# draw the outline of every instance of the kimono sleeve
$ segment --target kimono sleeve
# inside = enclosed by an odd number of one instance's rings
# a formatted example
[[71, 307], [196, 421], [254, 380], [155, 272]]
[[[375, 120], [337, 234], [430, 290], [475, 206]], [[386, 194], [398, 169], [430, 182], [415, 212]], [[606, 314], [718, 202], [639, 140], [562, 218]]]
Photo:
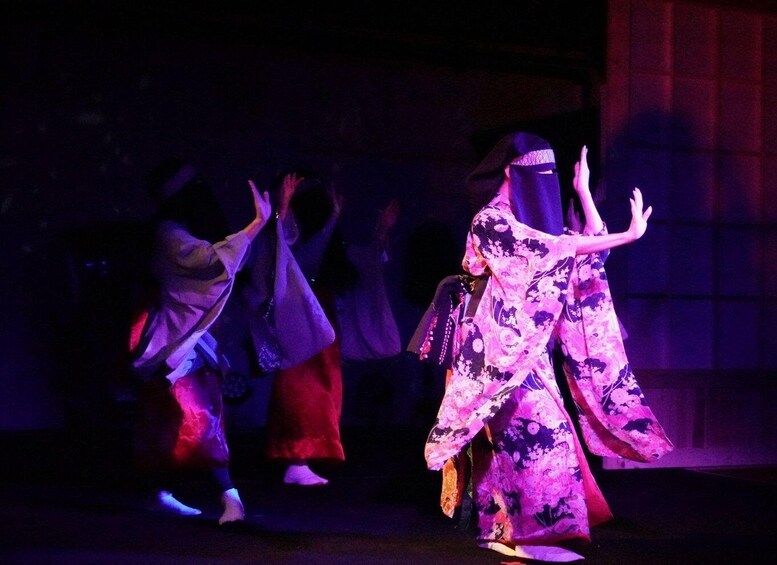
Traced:
[[233, 277], [242, 265], [250, 243], [245, 233], [238, 232], [229, 236], [224, 240], [215, 244], [196, 238], [187, 232], [183, 227], [169, 223], [161, 227], [159, 239], [160, 250], [167, 260], [176, 265], [180, 271], [185, 272], [193, 279], [207, 280], [216, 278], [226, 270], [229, 277]]

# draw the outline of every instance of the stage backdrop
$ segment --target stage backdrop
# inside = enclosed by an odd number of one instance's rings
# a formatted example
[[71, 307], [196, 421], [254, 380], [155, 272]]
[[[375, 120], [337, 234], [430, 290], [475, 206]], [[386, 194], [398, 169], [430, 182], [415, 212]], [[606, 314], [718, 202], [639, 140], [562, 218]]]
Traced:
[[[648, 237], [609, 259], [617, 307], [629, 334], [627, 349], [648, 398], [678, 449], [659, 463], [665, 466], [733, 466], [777, 463], [777, 252], [777, 121], [773, 110], [777, 103], [777, 15], [765, 9], [769, 2], [685, 2], [612, 0], [609, 15], [607, 82], [602, 95], [602, 130], [606, 169], [608, 209], [619, 206], [632, 186], [640, 186], [655, 209]], [[608, 467], [639, 466], [609, 460]]]

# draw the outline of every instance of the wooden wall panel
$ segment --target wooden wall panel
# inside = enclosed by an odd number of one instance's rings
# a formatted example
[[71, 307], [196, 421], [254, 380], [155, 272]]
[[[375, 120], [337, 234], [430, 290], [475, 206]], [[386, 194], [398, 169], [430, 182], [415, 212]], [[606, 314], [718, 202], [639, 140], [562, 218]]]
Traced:
[[[623, 186], [608, 184], [608, 199], [622, 199], [633, 184], [643, 187], [647, 203], [657, 206], [646, 239], [622, 250], [625, 285], [613, 286], [614, 298], [628, 333], [627, 351], [649, 401], [676, 446], [676, 451], [651, 466], [706, 467], [777, 464], [777, 291], [777, 112], [777, 16], [753, 8], [741, 9], [728, 3], [657, 0], [610, 0], [609, 54], [629, 53], [610, 61], [602, 101], [617, 101], [612, 107], [603, 103], [602, 140], [607, 168], [614, 168]], [[643, 466], [615, 459], [605, 461], [605, 468], [633, 468]]]

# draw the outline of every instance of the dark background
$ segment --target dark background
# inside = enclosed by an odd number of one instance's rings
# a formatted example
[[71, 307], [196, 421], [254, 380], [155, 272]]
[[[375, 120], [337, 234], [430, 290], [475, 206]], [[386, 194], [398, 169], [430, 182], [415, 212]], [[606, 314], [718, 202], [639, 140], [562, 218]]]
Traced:
[[[320, 169], [345, 197], [344, 224], [353, 239], [371, 230], [378, 209], [391, 197], [399, 197], [403, 211], [395, 233], [387, 281], [404, 343], [408, 340], [440, 277], [458, 271], [469, 215], [462, 180], [499, 136], [516, 127], [530, 128], [552, 140], [567, 177], [582, 142], [592, 147], [592, 167], [596, 170], [598, 127], [597, 89], [604, 78], [605, 3], [507, 2], [281, 3], [267, 6], [251, 2], [6, 2], [2, 4], [2, 95], [0, 231], [2, 238], [2, 364], [0, 368], [0, 429], [107, 428], [126, 425], [134, 398], [123, 368], [129, 309], [144, 254], [144, 226], [152, 208], [143, 188], [144, 176], [158, 161], [173, 155], [191, 159], [212, 184], [235, 230], [252, 217], [248, 177], [265, 187], [277, 169], [288, 162], [302, 162]], [[348, 381], [344, 422], [362, 422], [355, 410], [372, 395], [387, 425], [426, 425], [440, 389], [439, 377], [404, 355], [393, 368], [394, 380], [371, 384]], [[268, 379], [254, 384], [252, 401], [234, 408], [234, 427], [261, 427]], [[230, 343], [242, 369], [239, 334]], [[224, 319], [237, 327], [237, 314], [227, 312]]]
[[[247, 178], [264, 187], [280, 165], [302, 161], [320, 169], [345, 194], [345, 220], [353, 235], [369, 231], [378, 209], [390, 197], [399, 197], [403, 210], [392, 244], [387, 283], [404, 342], [408, 340], [440, 277], [458, 270], [469, 215], [462, 181], [498, 137], [513, 129], [532, 129], [553, 142], [566, 186], [581, 144], [588, 144], [594, 181], [609, 228], [625, 228], [629, 187], [639, 184], [655, 208], [648, 237], [611, 255], [607, 265], [617, 308], [630, 335], [626, 345], [648, 399], [677, 448], [650, 469], [622, 470], [623, 460], [591, 464], [617, 519], [595, 529], [585, 563], [762, 563], [774, 554], [775, 377], [777, 124], [772, 112], [777, 93], [777, 1], [610, 0], [605, 2], [515, 1], [485, 2], [282, 2], [0, 2], [0, 448], [4, 455], [1, 552], [9, 563], [262, 563], [498, 563], [503, 557], [474, 547], [472, 535], [439, 513], [439, 474], [425, 470], [422, 446], [442, 393], [442, 375], [409, 355], [400, 355], [366, 378], [346, 364], [343, 427], [347, 464], [322, 470], [333, 482], [323, 492], [290, 491], [262, 455], [262, 429], [271, 378], [252, 380], [253, 396], [229, 409], [234, 468], [255, 532], [225, 533], [215, 528], [219, 503], [195, 486], [183, 498], [204, 508], [203, 519], [185, 523], [142, 513], [139, 500], [130, 494], [129, 429], [135, 404], [125, 356], [129, 309], [143, 257], [144, 227], [152, 207], [143, 190], [144, 174], [160, 160], [175, 154], [191, 159], [211, 182], [235, 230], [252, 216]], [[245, 367], [237, 330], [229, 343], [238, 367]], [[229, 327], [239, 328], [239, 313], [231, 307], [223, 316]]]

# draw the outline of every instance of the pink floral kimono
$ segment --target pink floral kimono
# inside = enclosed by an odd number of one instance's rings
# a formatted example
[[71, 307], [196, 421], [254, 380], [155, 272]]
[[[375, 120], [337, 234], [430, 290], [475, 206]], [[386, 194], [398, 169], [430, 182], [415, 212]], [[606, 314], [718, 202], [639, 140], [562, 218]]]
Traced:
[[[444, 469], [442, 507], [450, 516], [459, 502], [452, 493], [461, 492], [463, 478], [452, 473], [471, 447], [473, 504], [478, 516], [479, 541], [502, 541], [530, 545], [550, 544], [568, 539], [590, 540], [590, 527], [613, 517], [588, 466], [570, 414], [565, 409], [552, 364], [550, 344], [560, 344], [564, 368], [583, 438], [592, 453], [603, 456], [619, 456], [639, 461], [654, 461], [673, 448], [649, 407], [637, 383], [626, 356], [603, 265], [603, 253], [575, 257], [574, 241], [568, 235], [550, 236], [519, 223], [511, 213], [509, 201], [498, 195], [473, 218], [463, 264], [468, 274], [486, 277], [477, 308], [467, 308], [467, 297], [446, 315], [455, 320], [448, 383], [435, 423], [426, 443], [425, 456], [429, 469]], [[416, 350], [422, 359], [434, 347], [428, 330]]]

